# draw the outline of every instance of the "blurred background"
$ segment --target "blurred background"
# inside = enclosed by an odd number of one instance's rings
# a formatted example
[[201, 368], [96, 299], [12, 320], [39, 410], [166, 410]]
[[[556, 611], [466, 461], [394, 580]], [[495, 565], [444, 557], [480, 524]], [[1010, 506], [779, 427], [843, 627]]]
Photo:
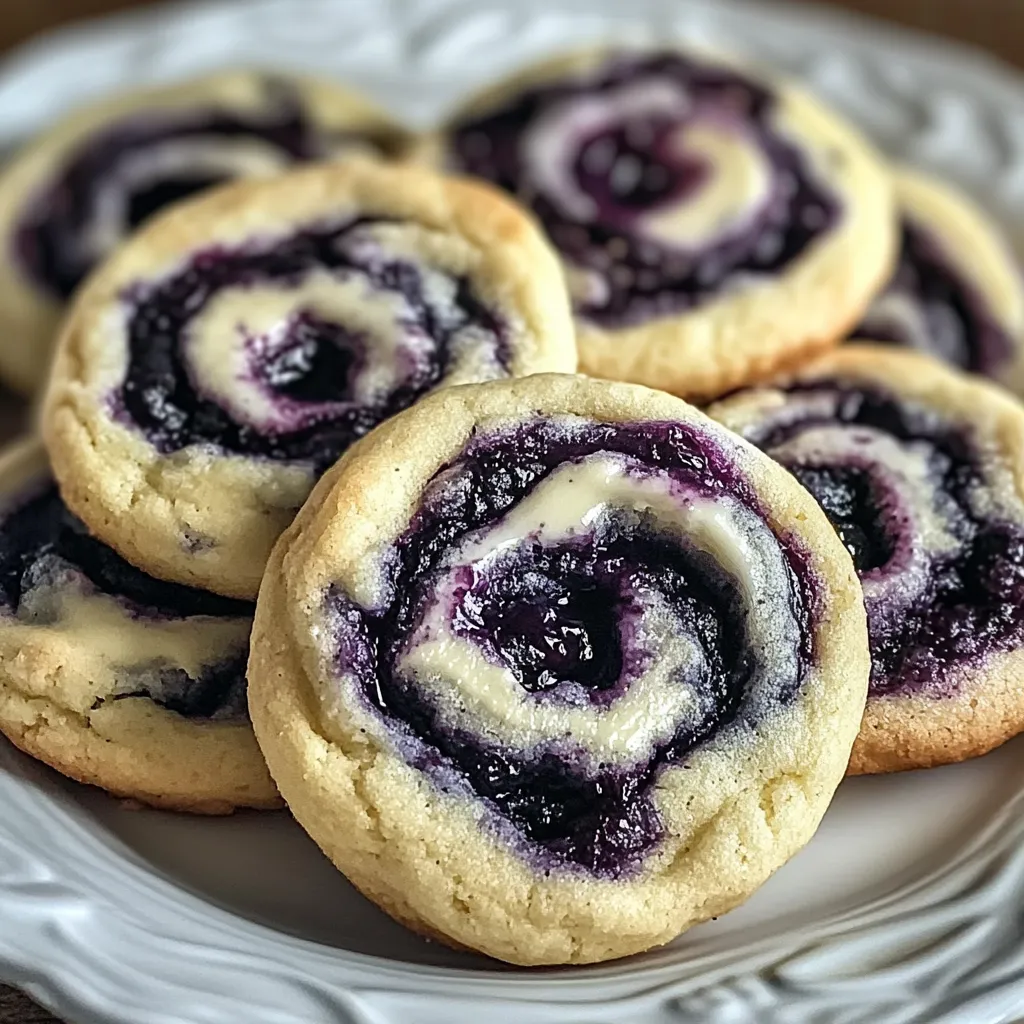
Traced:
[[[907, 26], [949, 36], [986, 48], [1018, 66], [1024, 66], [1024, 0], [843, 0], [825, 6], [837, 7], [882, 17]], [[133, 0], [0, 0], [0, 50], [4, 50], [45, 30], [65, 23], [95, 15], [152, 5]], [[337, 0], [339, 4], [371, 2], [376, 0]]]

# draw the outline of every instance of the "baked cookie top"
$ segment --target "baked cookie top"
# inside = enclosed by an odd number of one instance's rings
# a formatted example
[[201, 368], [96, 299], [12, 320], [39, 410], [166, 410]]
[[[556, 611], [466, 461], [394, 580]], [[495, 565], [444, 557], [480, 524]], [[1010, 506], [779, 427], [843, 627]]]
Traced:
[[900, 221], [901, 242], [899, 258], [893, 276], [854, 331], [853, 337], [887, 342], [920, 350], [959, 368], [996, 379], [1017, 392], [1024, 392], [1024, 355], [1021, 348], [1024, 331], [1024, 284], [1010, 247], [988, 215], [954, 186], [905, 167], [896, 173], [896, 191]]
[[531, 222], [512, 204], [486, 187], [425, 171], [353, 158], [264, 181], [236, 184], [176, 208], [134, 237], [91, 281], [70, 313], [58, 352], [44, 412], [45, 432], [55, 471], [68, 504], [104, 540], [151, 574], [236, 596], [255, 597], [269, 547], [303, 501], [316, 477], [370, 428], [438, 386], [575, 367], [575, 348], [566, 294], [557, 261]]
[[156, 212], [203, 189], [240, 177], [266, 177], [298, 162], [329, 159], [360, 149], [389, 156], [405, 146], [405, 134], [379, 109], [341, 85], [299, 76], [232, 71], [173, 85], [133, 91], [73, 112], [26, 147], [0, 172], [0, 231], [8, 261], [0, 281], [0, 324], [21, 340], [0, 352], [0, 375], [23, 391], [42, 384], [57, 318], [66, 301], [90, 271]]
[[810, 837], [842, 773], [863, 707], [868, 662], [863, 611], [850, 559], [812, 499], [774, 464], [679, 400], [642, 388], [569, 376], [541, 375], [524, 380], [450, 389], [427, 399], [366, 437], [327, 475], [274, 550], [258, 603], [250, 666], [250, 711], [269, 766], [297, 818], [357, 886], [412, 927], [516, 963], [586, 962], [637, 952], [739, 902]]
[[[161, 805], [204, 810], [227, 809], [238, 804], [273, 805], [278, 799], [261, 762], [248, 723], [245, 673], [252, 605], [148, 577], [93, 537], [63, 504], [48, 469], [42, 444], [30, 439], [0, 455], [0, 727], [20, 746], [75, 778]], [[198, 781], [204, 767], [212, 775]]]
[[864, 590], [873, 662], [867, 717], [853, 756], [853, 771], [891, 770], [959, 760], [990, 748], [1024, 728], [1024, 706], [1019, 697], [1024, 648], [1024, 409], [999, 389], [923, 355], [878, 346], [848, 345], [807, 365], [777, 386], [742, 392], [711, 407], [709, 413], [787, 467], [819, 501], [854, 558]]
[[804, 352], [836, 341], [848, 331], [889, 272], [895, 245], [890, 181], [868, 145], [840, 120], [791, 84], [706, 55], [675, 50], [642, 51], [604, 48], [556, 58], [492, 87], [455, 114], [424, 155], [499, 185], [533, 210], [566, 263], [579, 330], [581, 366], [588, 374], [636, 381], [700, 399], [714, 396]]

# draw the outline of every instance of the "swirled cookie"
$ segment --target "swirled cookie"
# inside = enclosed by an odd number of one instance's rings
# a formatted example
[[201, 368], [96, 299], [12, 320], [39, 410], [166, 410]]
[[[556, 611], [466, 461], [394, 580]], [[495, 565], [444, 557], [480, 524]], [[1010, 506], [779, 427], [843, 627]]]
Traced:
[[41, 443], [32, 440], [8, 449], [0, 458], [0, 730], [20, 748], [73, 778], [157, 806], [204, 813], [225, 813], [237, 807], [273, 807], [281, 803], [254, 739], [247, 715], [245, 670], [252, 605], [148, 578], [88, 534], [62, 503], [48, 470]]
[[1021, 689], [1024, 678], [1024, 409], [1000, 389], [946, 367], [930, 357], [878, 346], [850, 345], [820, 358], [780, 386], [742, 392], [710, 408], [710, 413], [782, 463], [816, 496], [852, 555], [864, 588], [873, 663], [867, 710], [850, 765], [851, 774], [883, 772], [955, 762], [984, 753], [1024, 729]]
[[698, 399], [713, 397], [844, 337], [889, 275], [896, 245], [890, 177], [865, 142], [836, 117], [791, 85], [705, 57], [675, 51], [593, 50], [544, 63], [492, 88], [454, 116], [440, 136], [422, 150], [424, 158], [485, 178], [515, 195], [537, 215], [566, 264], [578, 325], [581, 369], [596, 376], [635, 381]]
[[0, 283], [0, 328], [6, 341], [0, 349], [0, 376], [15, 388], [29, 393], [43, 383], [55, 330], [67, 299], [87, 274], [154, 212], [193, 193], [234, 178], [271, 175], [296, 162], [325, 159], [359, 148], [390, 154], [404, 144], [404, 134], [377, 109], [339, 85], [291, 76], [231, 72], [168, 87], [136, 91], [76, 112], [34, 141], [0, 172], [0, 236], [6, 256]]
[[863, 709], [869, 667], [863, 607], [851, 560], [813, 500], [772, 462], [678, 399], [640, 387], [570, 376], [542, 375], [523, 380], [453, 388], [425, 400], [364, 438], [324, 479], [274, 550], [258, 602], [249, 667], [251, 717], [272, 773], [297, 819], [352, 882], [394, 917], [416, 930], [511, 962], [530, 964], [599, 961], [645, 949], [741, 902], [812, 835], [844, 770]]
[[959, 191], [931, 177], [906, 169], [898, 171], [896, 184], [901, 223], [901, 250], [895, 273], [853, 333], [853, 337], [886, 342], [919, 349], [959, 368], [994, 378], [1019, 393], [1024, 393], [1024, 284], [1007, 243], [984, 213]]
[[239, 183], [178, 207], [137, 235], [96, 275], [75, 304], [59, 347], [44, 413], [44, 427], [55, 471], [68, 504], [103, 540], [150, 574], [238, 597], [255, 597], [268, 551], [324, 469], [371, 427], [438, 386], [576, 367], [571, 315], [557, 260], [531, 222], [511, 202], [484, 186], [436, 175], [424, 169], [352, 159], [262, 181]]

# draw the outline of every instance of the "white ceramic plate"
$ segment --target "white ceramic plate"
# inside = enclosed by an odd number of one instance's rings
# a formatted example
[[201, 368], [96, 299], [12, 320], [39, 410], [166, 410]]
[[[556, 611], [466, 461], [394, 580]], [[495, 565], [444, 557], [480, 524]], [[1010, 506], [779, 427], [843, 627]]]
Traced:
[[[1024, 1014], [1024, 740], [979, 761], [936, 771], [845, 782], [816, 839], [740, 910], [693, 930], [664, 950], [604, 967], [526, 972], [422, 942], [388, 920], [354, 892], [283, 813], [204, 821], [126, 808], [63, 780], [4, 746], [0, 747], [0, 978], [19, 984], [70, 1020], [116, 1024], [476, 1024], [856, 1024], [996, 1024]], [[739, 51], [793, 70], [862, 124], [891, 153], [937, 169], [969, 186], [1024, 245], [1024, 83], [980, 56], [864, 22], [793, 7], [675, 0], [377, 0], [250, 0], [179, 7], [103, 22], [44, 40], [0, 66], [0, 147], [92, 94], [232, 63], [315, 69], [345, 77], [415, 124], [428, 124], [467, 89], [541, 53], [602, 37], [665, 40], [678, 37]]]

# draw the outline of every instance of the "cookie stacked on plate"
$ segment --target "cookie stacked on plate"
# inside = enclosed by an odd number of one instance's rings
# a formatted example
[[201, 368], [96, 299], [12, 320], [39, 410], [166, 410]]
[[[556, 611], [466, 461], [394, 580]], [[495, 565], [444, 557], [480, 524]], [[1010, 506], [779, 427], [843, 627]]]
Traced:
[[1024, 595], [1015, 582], [1024, 567], [1019, 528], [1022, 521], [1021, 407], [1012, 395], [961, 371], [987, 376], [1010, 390], [1021, 389], [1024, 288], [1007, 244], [982, 212], [952, 187], [905, 168], [887, 168], [851, 130], [799, 91], [729, 63], [681, 53], [593, 49], [541, 64], [472, 98], [417, 150], [422, 159], [483, 177], [520, 198], [539, 217], [567, 269], [583, 370], [602, 377], [642, 383], [710, 404], [709, 414], [771, 454], [820, 501], [853, 559], [865, 589], [873, 661], [870, 700], [849, 770], [856, 773], [932, 766], [983, 753], [1024, 728], [1016, 697]]
[[[151, 804], [206, 813], [281, 803], [248, 724], [245, 671], [253, 606], [270, 547], [305, 499], [316, 477], [378, 422], [438, 387], [543, 371], [573, 371], [576, 363], [568, 306], [555, 258], [535, 227], [514, 205], [484, 187], [350, 155], [386, 134], [361, 101], [317, 87], [226, 76], [146, 100], [146, 119], [86, 120], [57, 133], [78, 143], [49, 173], [56, 182], [78, 177], [80, 166], [110, 155], [97, 149], [109, 137], [126, 138], [125, 151], [87, 183], [97, 196], [69, 213], [38, 185], [37, 233], [57, 238], [67, 220], [97, 219], [81, 231], [90, 239], [124, 229], [109, 194], [126, 181], [165, 198], [174, 180], [195, 172], [199, 152], [211, 166], [245, 170], [269, 145], [293, 144], [312, 115], [288, 104], [318, 100], [317, 132], [346, 147], [346, 157], [283, 177], [262, 173], [175, 209], [114, 250], [76, 294], [50, 376], [43, 421], [51, 469], [37, 441], [17, 446], [0, 464], [3, 611], [0, 615], [0, 727], [17, 745], [76, 778]], [[240, 114], [222, 103], [250, 94], [275, 105]], [[61, 149], [47, 138], [23, 160]], [[64, 236], [53, 250], [67, 257], [79, 248]], [[126, 192], [116, 197], [125, 210], [140, 200]]]
[[[142, 100], [149, 108], [106, 107], [42, 140], [0, 182], [18, 292], [0, 300], [27, 343], [0, 363], [15, 383], [38, 376], [59, 302], [74, 290], [49, 375], [41, 422], [47, 453], [30, 441], [1, 463], [0, 727], [20, 746], [73, 776], [158, 805], [213, 811], [285, 801], [297, 819], [356, 887], [413, 930], [520, 964], [595, 962], [644, 950], [742, 902], [812, 836], [843, 775], [941, 764], [982, 753], [1024, 728], [1017, 681], [1024, 637], [1024, 412], [1010, 393], [963, 370], [1017, 386], [1024, 299], [1005, 245], [981, 213], [946, 187], [887, 165], [857, 133], [793, 85], [726, 60], [680, 51], [589, 50], [536, 67], [473, 98], [437, 131], [416, 139], [355, 98], [312, 83], [228, 76]], [[128, 234], [151, 208], [200, 188], [208, 189]]]
[[0, 224], [6, 263], [0, 286], [0, 324], [4, 337], [19, 339], [0, 350], [0, 379], [19, 392], [32, 393], [44, 383], [54, 333], [67, 302], [87, 275], [145, 221], [172, 203], [229, 180], [272, 176], [294, 164], [341, 157], [355, 151], [395, 156], [408, 144], [408, 135], [379, 109], [351, 91], [333, 83], [291, 75], [231, 71], [173, 86], [135, 91], [76, 112], [26, 147], [0, 175]]

